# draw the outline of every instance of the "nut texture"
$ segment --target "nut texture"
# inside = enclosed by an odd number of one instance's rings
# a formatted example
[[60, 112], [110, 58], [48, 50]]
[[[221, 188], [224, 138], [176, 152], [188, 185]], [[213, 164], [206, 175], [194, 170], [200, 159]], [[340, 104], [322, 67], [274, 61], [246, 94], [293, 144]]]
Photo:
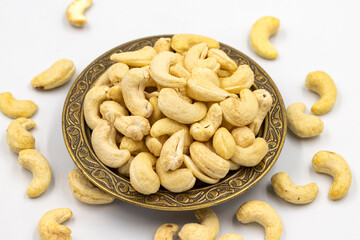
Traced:
[[151, 61], [155, 56], [157, 54], [154, 48], [149, 46], [146, 46], [141, 49], [134, 51], [130, 52], [126, 52], [116, 53], [110, 56], [110, 59], [114, 61], [126, 64], [130, 67], [143, 67], [149, 65], [150, 65]]
[[9, 146], [14, 152], [18, 153], [22, 150], [27, 149], [31, 149], [35, 148], [35, 138], [28, 131], [36, 126], [36, 124], [33, 120], [25, 118], [17, 118], [10, 123], [7, 129], [7, 131], [6, 140]]
[[174, 235], [175, 235], [179, 228], [179, 226], [175, 224], [171, 223], [168, 223], [161, 225], [157, 230], [154, 237], [154, 240], [173, 240]]
[[70, 209], [66, 208], [58, 208], [49, 211], [44, 214], [40, 220], [38, 226], [38, 230], [39, 236], [41, 240], [71, 240], [71, 230], [65, 226], [60, 224], [72, 217], [72, 212]]
[[76, 27], [82, 27], [87, 23], [87, 19], [84, 14], [84, 11], [91, 6], [92, 2], [92, 0], [74, 0], [68, 7], [66, 13], [67, 18], [72, 25]]
[[28, 118], [30, 117], [37, 111], [38, 107], [33, 101], [29, 100], [18, 100], [14, 98], [10, 92], [4, 92], [0, 94], [0, 111], [7, 116], [11, 118], [21, 118], [19, 117]]
[[219, 42], [214, 39], [204, 36], [192, 34], [175, 34], [172, 38], [171, 46], [176, 52], [180, 52], [181, 53], [186, 51], [193, 46], [200, 43], [205, 43], [207, 44], [209, 48], [219, 48]]

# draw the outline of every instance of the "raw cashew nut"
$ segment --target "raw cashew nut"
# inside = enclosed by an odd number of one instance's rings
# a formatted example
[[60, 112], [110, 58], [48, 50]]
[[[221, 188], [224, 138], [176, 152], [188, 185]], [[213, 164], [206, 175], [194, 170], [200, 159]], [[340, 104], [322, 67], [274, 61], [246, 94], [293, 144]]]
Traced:
[[146, 146], [145, 145], [144, 141], [135, 141], [132, 139], [128, 137], [124, 136], [121, 141], [119, 149], [127, 149], [130, 153], [130, 154], [135, 156], [141, 152], [148, 152], [148, 150]]
[[236, 217], [240, 222], [244, 224], [253, 222], [257, 222], [265, 228], [265, 236], [266, 240], [276, 240], [280, 239], [282, 231], [282, 223], [280, 218], [276, 211], [272, 207], [266, 203], [261, 201], [253, 200], [252, 201], [248, 201], [241, 205], [237, 211]]
[[26, 192], [28, 196], [32, 198], [40, 196], [44, 192], [45, 192], [49, 185], [51, 180], [51, 170], [48, 162], [46, 158], [38, 151], [34, 149], [27, 149], [19, 152], [18, 163], [19, 161], [20, 165], [31, 171], [33, 175], [33, 179], [28, 187]]
[[128, 177], [130, 176], [130, 167], [131, 163], [134, 158], [133, 156], [130, 156], [130, 159], [123, 165], [117, 169], [117, 172], [121, 175]]
[[217, 216], [215, 212], [209, 208], [203, 208], [205, 209], [200, 209], [195, 212], [196, 217], [200, 223], [200, 224], [193, 223], [185, 224], [182, 228], [178, 234], [181, 240], [214, 240], [216, 237], [219, 231], [219, 221]]
[[253, 131], [255, 135], [257, 135], [260, 129], [262, 123], [266, 116], [270, 110], [272, 105], [272, 98], [270, 93], [264, 89], [259, 89], [252, 92], [254, 93], [254, 94], [257, 99], [258, 103], [258, 111], [256, 116], [252, 123], [249, 124], [249, 128]]
[[186, 69], [182, 64], [178, 63], [174, 64], [175, 65], [170, 66], [169, 73], [174, 76], [179, 78], [183, 78], [187, 80], [188, 79], [191, 77], [191, 73], [187, 70]]
[[84, 14], [85, 10], [89, 8], [91, 6], [92, 2], [92, 0], [74, 0], [68, 7], [66, 13], [67, 18], [72, 25], [76, 27], [82, 27], [87, 23], [87, 19]]
[[61, 59], [57, 61], [52, 65], [52, 66], [36, 76], [36, 77], [32, 79], [31, 84], [34, 88], [42, 90], [46, 90], [55, 88], [63, 85], [68, 82], [72, 78], [75, 73], [75, 67], [74, 63], [70, 60], [66, 59]]
[[129, 70], [129, 68], [126, 64], [122, 63], [116, 63], [112, 65], [111, 65], [107, 71], [106, 71], [110, 81], [111, 81], [112, 84], [116, 85], [120, 85], [122, 80], [125, 75]]
[[166, 171], [179, 169], [178, 168], [182, 165], [184, 157], [183, 151], [184, 147], [184, 139], [186, 131], [186, 130], [182, 129], [173, 134], [163, 145], [160, 155], [160, 159], [161, 157], [163, 159], [162, 164], [162, 168]]
[[308, 74], [306, 78], [305, 85], [309, 89], [315, 92], [322, 97], [313, 105], [311, 109], [312, 113], [317, 115], [321, 115], [326, 113], [331, 110], [335, 103], [337, 95], [337, 90], [334, 82], [332, 78], [326, 73], [322, 71], [316, 71]]
[[184, 60], [184, 67], [191, 73], [193, 69], [197, 67], [204, 67], [208, 68], [212, 70], [216, 70], [220, 68], [220, 64], [216, 61], [216, 59], [212, 57], [206, 58], [208, 50], [208, 47], [206, 43], [200, 43], [190, 48], [186, 54]]
[[145, 66], [150, 65], [151, 61], [155, 56], [157, 54], [155, 49], [154, 48], [149, 46], [146, 46], [143, 48], [135, 51], [127, 52], [116, 53], [111, 55], [110, 59], [114, 61], [126, 64], [130, 67], [141, 67]]
[[59, 208], [48, 211], [44, 214], [40, 220], [38, 226], [38, 232], [41, 240], [71, 240], [71, 230], [65, 226], [60, 224], [72, 217], [72, 212], [70, 209], [66, 208]]
[[109, 77], [108, 72], [109, 71], [106, 71], [100, 75], [96, 80], [93, 85], [94, 87], [99, 86], [106, 86], [110, 87], [112, 84]]
[[288, 125], [289, 129], [296, 135], [302, 138], [306, 138], [313, 137], [318, 135], [322, 132], [324, 128], [324, 124], [322, 120], [318, 117], [313, 115], [305, 114], [304, 111], [306, 107], [305, 104], [301, 103], [294, 103], [290, 105], [289, 105], [286, 111], [287, 115]]
[[273, 175], [271, 181], [273, 188], [275, 192], [279, 197], [288, 202], [296, 204], [304, 204], [309, 203], [315, 199], [318, 193], [318, 188], [316, 183], [310, 183], [304, 186], [298, 186], [293, 183], [290, 179], [289, 175], [284, 172], [280, 172]]
[[120, 167], [128, 161], [130, 157], [130, 153], [128, 150], [124, 149], [121, 150], [117, 147], [115, 139], [116, 137], [116, 131], [114, 127], [106, 120], [101, 120], [95, 128], [92, 133], [91, 138], [93, 149], [100, 161], [109, 167], [116, 168]]
[[10, 92], [3, 92], [5, 93], [0, 93], [0, 111], [7, 116], [11, 118], [21, 118], [19, 117], [27, 118], [31, 117], [37, 110], [38, 108], [36, 104], [33, 101], [29, 100], [18, 100], [14, 98]]
[[221, 78], [221, 88], [222, 88], [230, 93], [239, 93], [241, 89], [249, 89], [254, 83], [254, 74], [250, 67], [248, 65], [244, 64], [245, 65], [240, 65], [237, 69], [232, 75], [227, 77]]
[[[113, 86], [109, 89], [107, 94], [109, 98], [120, 104], [125, 107], [125, 104], [122, 92], [122, 90], [121, 86], [117, 85]], [[126, 111], [125, 108], [124, 110]], [[128, 115], [127, 113], [126, 115]]]
[[111, 122], [114, 122], [117, 117], [126, 116], [128, 115], [128, 113], [126, 109], [117, 102], [113, 101], [104, 101], [100, 106], [100, 112], [103, 117], [104, 118]]
[[196, 102], [192, 104], [187, 102], [180, 97], [174, 89], [168, 88], [162, 88], [159, 94], [158, 103], [160, 109], [164, 115], [178, 122], [185, 124], [191, 124], [200, 120], [204, 118], [207, 112], [207, 108], [205, 104], [201, 102]]
[[174, 235], [175, 235], [179, 228], [179, 226], [175, 224], [171, 223], [168, 223], [161, 225], [157, 230], [154, 237], [154, 240], [173, 240]]
[[10, 123], [8, 127], [7, 132], [6, 140], [9, 146], [14, 152], [18, 153], [22, 150], [27, 149], [34, 149], [35, 145], [35, 138], [28, 131], [36, 126], [36, 124], [33, 120], [25, 118], [17, 118]]
[[153, 137], [149, 135], [147, 137], [146, 135], [145, 142], [146, 146], [148, 149], [154, 156], [159, 157], [162, 149], [163, 145], [167, 139], [168, 137], [165, 135], [164, 135], [157, 137]]
[[195, 177], [202, 181], [202, 182], [210, 184], [214, 184], [218, 182], [221, 179], [216, 179], [208, 177], [194, 162], [189, 156], [185, 155], [184, 156], [184, 162], [187, 168], [191, 170]]
[[145, 85], [149, 78], [149, 74], [145, 69], [139, 68], [133, 68], [126, 73], [121, 82], [122, 92], [124, 100], [126, 106], [133, 115], [139, 116], [147, 118], [152, 114], [153, 108], [149, 101], [145, 97], [144, 93]]
[[234, 233], [229, 233], [225, 235], [224, 235], [217, 240], [245, 240], [242, 238], [243, 237], [239, 235]]
[[242, 166], [251, 167], [255, 166], [265, 157], [268, 152], [269, 148], [267, 143], [265, 139], [260, 137], [256, 138], [253, 144], [245, 148], [238, 146], [236, 146], [235, 152], [231, 158], [232, 161]]
[[219, 78], [224, 78], [229, 77], [234, 73], [227, 70], [221, 69], [220, 69], [216, 72]]
[[278, 53], [274, 46], [269, 42], [269, 37], [275, 34], [279, 31], [280, 22], [277, 18], [270, 16], [259, 18], [252, 27], [250, 34], [250, 42], [253, 49], [258, 55], [264, 58], [269, 59], [275, 59], [278, 55]]
[[255, 135], [253, 131], [250, 128], [246, 127], [240, 127], [233, 129], [231, 133], [237, 145], [243, 148], [246, 148], [253, 144], [255, 140]]
[[175, 34], [172, 38], [171, 47], [177, 52], [178, 52], [182, 53], [187, 51], [193, 46], [200, 43], [205, 43], [207, 44], [209, 48], [219, 48], [219, 42], [214, 39], [207, 37], [199, 35], [191, 34]]
[[316, 172], [325, 173], [330, 175], [335, 179], [330, 189], [329, 193], [329, 197], [334, 200], [340, 199], [344, 197], [350, 188], [352, 179], [352, 175], [349, 166], [344, 158], [338, 154], [333, 152], [327, 151], [318, 151], [314, 156], [312, 160], [312, 165]]
[[95, 86], [89, 90], [84, 99], [84, 117], [86, 122], [90, 129], [94, 129], [98, 123], [102, 120], [100, 116], [99, 111], [100, 104], [104, 101], [109, 99], [108, 95], [109, 87], [105, 86]]
[[219, 105], [220, 104], [215, 103], [210, 107], [207, 114], [204, 119], [197, 123], [192, 124], [190, 128], [190, 133], [193, 138], [198, 141], [207, 141], [213, 136], [220, 125], [222, 121], [222, 111]]
[[155, 49], [157, 53], [165, 51], [171, 51], [171, 38], [160, 38], [155, 42], [154, 46], [154, 50]]
[[151, 125], [152, 125], [157, 121], [163, 117], [163, 115], [158, 106], [158, 97], [154, 96], [152, 97], [150, 97], [149, 102], [152, 106], [153, 107], [153, 111], [151, 115], [148, 119]]
[[229, 98], [224, 100], [220, 102], [220, 106], [223, 112], [224, 119], [231, 124], [235, 126], [244, 126], [250, 123], [255, 119], [258, 109], [258, 103], [256, 98], [252, 91], [248, 89], [242, 89], [240, 92], [240, 99], [234, 98]]
[[234, 139], [233, 137], [227, 129], [223, 127], [220, 127], [215, 133], [213, 139], [213, 147], [217, 155], [227, 160], [231, 158], [235, 152], [236, 148], [236, 144]]
[[130, 177], [130, 181], [135, 190], [145, 195], [147, 195], [155, 193], [159, 190], [160, 186], [160, 180], [158, 176], [153, 169], [153, 165], [154, 167], [157, 159], [150, 153], [141, 152], [132, 161], [130, 165], [130, 171], [129, 169]]
[[68, 177], [69, 185], [72, 192], [75, 197], [82, 202], [90, 204], [105, 204], [113, 202], [115, 199], [115, 197], [101, 190], [88, 180], [81, 170], [79, 169], [74, 169], [69, 172]]
[[223, 51], [219, 49], [210, 49], [207, 54], [208, 57], [214, 57], [220, 65], [221, 69], [227, 70], [233, 72], [237, 69], [237, 64]]

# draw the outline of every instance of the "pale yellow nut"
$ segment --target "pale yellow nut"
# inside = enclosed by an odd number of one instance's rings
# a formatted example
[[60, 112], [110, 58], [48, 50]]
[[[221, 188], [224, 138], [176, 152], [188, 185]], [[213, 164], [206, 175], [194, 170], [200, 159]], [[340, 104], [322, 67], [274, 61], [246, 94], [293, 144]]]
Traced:
[[109, 76], [108, 71], [106, 71], [100, 75], [96, 80], [93, 85], [93, 87], [98, 86], [106, 86], [110, 87], [112, 86], [112, 82], [110, 80]]
[[85, 10], [89, 8], [91, 6], [92, 2], [92, 0], [74, 0], [68, 7], [66, 12], [66, 16], [68, 20], [73, 26], [78, 27], [82, 27], [87, 23], [87, 19], [84, 14]]
[[234, 233], [229, 233], [227, 234], [226, 234], [219, 238], [218, 240], [245, 240], [242, 238], [243, 237], [239, 235]]
[[223, 118], [223, 120], [220, 126], [220, 127], [224, 127], [225, 128], [229, 131], [230, 131], [235, 128], [234, 127], [234, 126], [228, 122]]
[[70, 209], [66, 208], [58, 208], [49, 211], [44, 214], [40, 220], [38, 226], [38, 230], [39, 236], [41, 240], [71, 240], [71, 230], [67, 227], [63, 225], [59, 225], [72, 217], [72, 212]]
[[158, 105], [158, 97], [154, 96], [152, 97], [150, 97], [148, 101], [152, 105], [153, 109], [153, 111], [151, 115], [148, 119], [150, 124], [152, 125], [157, 121], [162, 118], [163, 118], [163, 115]]
[[130, 177], [130, 182], [134, 189], [142, 194], [147, 195], [155, 193], [159, 190], [160, 186], [160, 180], [158, 176], [154, 170], [153, 171], [153, 167], [156, 163], [156, 158], [150, 153], [141, 152], [132, 161], [130, 165], [130, 171], [129, 169]]
[[147, 135], [145, 139], [145, 142], [146, 146], [148, 149], [154, 156], [159, 157], [162, 149], [163, 145], [168, 138], [166, 135], [164, 135], [157, 137], [153, 137], [149, 135]]
[[14, 98], [10, 92], [2, 92], [4, 93], [0, 93], [0, 111], [7, 116], [11, 118], [21, 118], [19, 117], [28, 118], [30, 117], [37, 111], [38, 107], [33, 101], [29, 100], [18, 100]]
[[207, 54], [208, 57], [214, 57], [220, 65], [221, 69], [227, 70], [233, 72], [237, 69], [237, 65], [234, 60], [233, 60], [223, 51], [219, 49], [210, 49]]
[[14, 152], [18, 153], [22, 150], [27, 149], [31, 149], [35, 148], [35, 138], [28, 131], [36, 126], [36, 124], [33, 120], [25, 118], [17, 118], [10, 123], [7, 129], [6, 141], [9, 146]]
[[259, 89], [254, 91], [253, 92], [257, 99], [258, 103], [258, 111], [255, 118], [252, 123], [248, 125], [250, 129], [254, 132], [255, 135], [257, 135], [265, 118], [270, 110], [272, 105], [272, 99], [271, 95], [267, 90], [263, 89]]
[[129, 68], [126, 64], [122, 63], [114, 63], [114, 64], [110, 66], [106, 72], [111, 83], [115, 85], [120, 85], [122, 80], [125, 75], [129, 70]]
[[171, 223], [168, 223], [161, 225], [157, 230], [154, 237], [154, 240], [173, 240], [174, 235], [175, 235], [179, 228], [179, 226], [175, 224]]
[[318, 188], [316, 183], [310, 183], [304, 186], [299, 186], [294, 184], [290, 179], [289, 175], [284, 172], [280, 172], [273, 175], [271, 179], [272, 186], [275, 192], [279, 197], [288, 202], [296, 204], [304, 204], [309, 203], [315, 199], [318, 193]]
[[80, 169], [74, 169], [69, 172], [68, 177], [69, 185], [72, 192], [75, 197], [82, 202], [89, 204], [107, 204], [113, 202], [115, 199], [115, 197], [101, 190], [88, 180], [84, 174]]
[[234, 129], [233, 129], [231, 133], [237, 145], [243, 148], [244, 148], [248, 147], [254, 143], [255, 139], [255, 135], [253, 131], [250, 128], [246, 127], [239, 127]]
[[157, 53], [164, 51], [171, 51], [171, 38], [160, 38], [155, 42], [154, 46], [154, 50], [155, 49]]
[[184, 61], [184, 66], [190, 73], [194, 69], [198, 67], [203, 67], [208, 68], [215, 71], [219, 69], [220, 69], [220, 65], [214, 57], [210, 57], [206, 58], [208, 50], [209, 49], [207, 44], [205, 43], [200, 43], [196, 45], [195, 45], [189, 49], [185, 56]]
[[89, 128], [93, 130], [96, 126], [102, 119], [101, 119], [99, 110], [100, 104], [104, 101], [109, 100], [108, 92], [110, 88], [107, 86], [95, 86], [89, 90], [85, 96], [83, 105], [84, 109], [84, 117], [86, 122], [89, 127]]
[[219, 78], [224, 78], [229, 77], [234, 73], [232, 72], [227, 70], [221, 69], [220, 69], [216, 72]]
[[143, 67], [149, 65], [156, 54], [157, 54], [155, 49], [154, 48], [149, 46], [146, 46], [141, 49], [134, 51], [117, 53], [110, 55], [110, 59], [116, 62], [124, 63], [130, 67]]
[[[121, 86], [117, 85], [116, 86], [112, 86], [108, 91], [107, 94], [109, 98], [122, 105], [123, 106], [125, 106], [124, 98], [123, 97], [122, 90]], [[126, 115], [128, 115], [127, 113]]]
[[169, 139], [167, 139], [165, 143], [164, 143], [159, 157], [163, 159], [161, 167], [166, 171], [179, 169], [178, 168], [182, 165], [184, 158], [184, 153], [183, 155], [184, 147], [184, 141], [186, 130], [182, 129], [173, 134]]
[[133, 156], [130, 156], [130, 158], [125, 164], [118, 168], [117, 167], [117, 171], [120, 175], [128, 177], [130, 176], [130, 167], [131, 163], [134, 158]]
[[41, 90], [46, 90], [55, 88], [63, 85], [68, 82], [72, 78], [75, 73], [75, 67], [74, 63], [70, 60], [66, 59], [61, 59], [57, 61], [52, 65], [52, 66], [32, 79], [31, 84], [34, 88]]
[[312, 91], [313, 91], [320, 95], [321, 98], [313, 105], [311, 109], [312, 113], [317, 115], [321, 115], [326, 113], [331, 110], [335, 103], [337, 96], [337, 90], [334, 82], [332, 78], [326, 73], [322, 71], [316, 71], [308, 74], [305, 81], [305, 86]]
[[132, 139], [128, 137], [124, 136], [121, 141], [119, 148], [122, 149], [126, 149], [129, 151], [131, 155], [135, 156], [141, 152], [147, 152], [149, 151], [146, 146], [144, 141], [143, 140], [139, 141], [135, 141]]
[[193, 103], [193, 99], [188, 96], [187, 92], [185, 87], [181, 87], [183, 88], [177, 88], [175, 89], [179, 97], [184, 100], [184, 101], [189, 103], [191, 104]]
[[236, 148], [236, 144], [234, 139], [233, 137], [227, 129], [223, 127], [220, 127], [215, 133], [213, 139], [213, 146], [216, 153], [218, 155], [224, 159], [228, 160], [232, 157], [235, 152]]
[[101, 103], [100, 108], [99, 110], [103, 118], [106, 119], [111, 122], [114, 122], [116, 118], [123, 116], [127, 116], [128, 114], [128, 113], [125, 107], [121, 106], [118, 102], [113, 101], [109, 100], [111, 101], [105, 101]]
[[274, 46], [269, 42], [269, 37], [275, 34], [279, 31], [280, 20], [274, 17], [270, 16], [266, 16], [261, 18], [256, 21], [252, 27], [250, 34], [250, 42], [253, 49], [258, 55], [264, 58], [269, 59], [275, 59], [278, 55], [278, 53]]
[[214, 39], [204, 36], [192, 34], [175, 34], [172, 38], [171, 47], [177, 52], [178, 52], [182, 53], [187, 51], [193, 46], [200, 43], [205, 43], [207, 44], [209, 48], [219, 48], [220, 45], [219, 42]]
[[264, 138], [260, 137], [256, 138], [253, 144], [245, 148], [241, 147], [237, 145], [235, 149], [235, 151], [232, 157], [231, 158], [232, 161], [242, 166], [251, 167], [255, 166], [265, 157], [269, 150], [268, 144]]
[[219, 221], [217, 216], [215, 212], [209, 208], [203, 208], [205, 209], [200, 209], [195, 212], [196, 217], [200, 223], [201, 224], [193, 223], [185, 224], [179, 232], [178, 235], [179, 236], [181, 240], [214, 240], [216, 237], [219, 231]]
[[183, 78], [187, 80], [188, 79], [191, 77], [191, 73], [187, 70], [186, 69], [182, 64], [178, 63], [177, 63], [173, 65], [169, 68], [169, 73], [174, 76], [179, 78]]
[[49, 185], [51, 180], [51, 171], [50, 166], [47, 160], [41, 153], [34, 149], [27, 149], [19, 152], [18, 163], [19, 161], [20, 165], [32, 172], [33, 178], [26, 192], [28, 196], [32, 198], [40, 196], [41, 194], [45, 192]]
[[185, 164], [187, 168], [191, 170], [195, 177], [202, 181], [202, 182], [210, 184], [214, 184], [218, 182], [221, 179], [215, 179], [207, 176], [194, 162], [189, 156], [185, 155], [184, 156], [184, 164]]
[[230, 93], [239, 93], [241, 89], [249, 89], [254, 83], [254, 74], [250, 67], [249, 66], [245, 64], [246, 65], [240, 65], [237, 69], [231, 76], [225, 77], [220, 79], [221, 81], [221, 88], [229, 92]]
[[338, 154], [333, 152], [327, 151], [318, 151], [314, 156], [312, 160], [312, 165], [316, 172], [325, 173], [330, 175], [335, 179], [330, 189], [329, 193], [329, 197], [334, 200], [340, 199], [344, 197], [350, 188], [352, 179], [351, 171], [348, 164], [344, 158]]
[[324, 128], [324, 124], [322, 120], [318, 117], [313, 115], [311, 115], [304, 113], [306, 107], [305, 104], [301, 103], [294, 103], [290, 105], [289, 105], [286, 111], [287, 115], [288, 125], [289, 129], [297, 136], [302, 138], [306, 138], [313, 137], [318, 135], [322, 132]]

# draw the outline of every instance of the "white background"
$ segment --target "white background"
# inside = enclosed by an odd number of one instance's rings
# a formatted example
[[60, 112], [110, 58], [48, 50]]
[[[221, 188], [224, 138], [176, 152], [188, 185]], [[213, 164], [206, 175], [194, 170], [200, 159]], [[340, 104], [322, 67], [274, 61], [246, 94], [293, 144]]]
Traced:
[[[273, 79], [282, 94], [286, 106], [295, 102], [305, 102], [308, 110], [319, 97], [304, 87], [305, 76], [311, 71], [320, 70], [326, 71], [335, 81], [338, 91], [338, 97], [334, 108], [322, 118], [326, 127], [321, 135], [312, 139], [302, 140], [288, 132], [282, 153], [271, 171], [253, 188], [241, 196], [213, 208], [220, 220], [219, 237], [230, 232], [241, 234], [245, 240], [265, 239], [263, 228], [255, 223], [245, 225], [238, 223], [234, 216], [237, 209], [244, 201], [256, 199], [269, 203], [279, 214], [283, 223], [282, 239], [298, 240], [302, 239], [353, 240], [360, 239], [358, 227], [360, 210], [359, 183], [360, 170], [359, 147], [359, 130], [360, 48], [360, 4], [357, 0], [341, 1], [328, 0], [294, 1], [285, 0], [227, 1], [171, 1], [167, 0], [121, 1], [115, 0], [95, 1], [87, 12], [88, 24], [82, 29], [72, 27], [66, 20], [65, 11], [70, 1], [26, 0], [1, 0], [0, 13], [0, 92], [11, 91], [17, 99], [31, 99], [38, 104], [39, 110], [33, 117], [38, 126], [30, 132], [36, 137], [36, 148], [47, 157], [53, 172], [53, 178], [49, 188], [42, 196], [34, 199], [27, 198], [25, 191], [33, 175], [17, 163], [17, 155], [10, 150], [6, 143], [6, 129], [11, 120], [0, 113], [0, 160], [1, 164], [0, 185], [1, 190], [0, 205], [0, 230], [2, 239], [38, 239], [37, 228], [38, 221], [46, 211], [60, 207], [69, 207], [75, 215], [64, 224], [72, 230], [73, 239], [152, 239], [157, 227], [167, 222], [174, 222], [181, 226], [186, 223], [195, 222], [194, 212], [165, 212], [138, 207], [118, 200], [109, 205], [93, 206], [79, 202], [70, 191], [67, 178], [68, 172], [75, 167], [65, 147], [61, 127], [61, 117], [63, 104], [68, 91], [76, 76], [91, 62], [107, 50], [131, 40], [152, 35], [178, 33], [195, 33], [212, 37], [245, 53], [261, 65]], [[312, 157], [318, 150], [329, 150], [339, 153], [349, 162], [353, 175], [353, 181], [349, 192], [345, 198], [334, 202], [328, 198], [328, 191], [333, 178], [315, 172], [311, 166]], [[285, 202], [275, 195], [270, 185], [270, 177], [278, 171], [286, 171], [297, 185], [304, 185], [313, 181], [318, 184], [319, 193], [315, 201], [308, 205], [298, 206]], [[262, 59], [253, 52], [248, 41], [250, 28], [257, 19], [266, 15], [275, 16], [281, 20], [280, 32], [270, 40], [279, 52], [279, 57], [273, 61]], [[77, 68], [75, 76], [69, 84], [54, 90], [41, 92], [33, 89], [30, 84], [32, 78], [60, 58], [68, 58], [74, 61]]]

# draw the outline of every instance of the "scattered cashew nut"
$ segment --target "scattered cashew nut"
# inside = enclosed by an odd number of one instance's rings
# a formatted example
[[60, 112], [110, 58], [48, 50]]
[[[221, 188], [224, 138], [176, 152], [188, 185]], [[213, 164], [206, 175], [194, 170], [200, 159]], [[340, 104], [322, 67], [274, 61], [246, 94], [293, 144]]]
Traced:
[[87, 23], [87, 19], [84, 14], [84, 11], [91, 6], [92, 2], [92, 0], [74, 0], [68, 7], [66, 13], [67, 18], [72, 25], [76, 27], [82, 27]]
[[175, 224], [171, 223], [168, 223], [161, 225], [157, 230], [154, 237], [154, 240], [173, 240], [174, 235], [175, 235], [179, 228], [179, 226]]
[[66, 208], [58, 208], [49, 211], [44, 214], [40, 220], [38, 226], [38, 232], [41, 240], [47, 240], [51, 239], [58, 240], [56, 239], [67, 240], [71, 240], [71, 230], [67, 227], [63, 225], [59, 225], [72, 217], [72, 212], [70, 209]]
[[234, 233], [229, 233], [227, 234], [226, 234], [219, 238], [218, 240], [245, 240], [242, 238], [243, 237], [239, 235]]
[[22, 150], [27, 149], [33, 149], [35, 146], [35, 138], [28, 131], [36, 126], [36, 124], [33, 120], [26, 118], [17, 118], [10, 123], [8, 127], [7, 132], [6, 140], [9, 146], [14, 152], [18, 153]]
[[130, 67], [143, 67], [149, 65], [150, 65], [151, 61], [155, 56], [157, 54], [156, 50], [152, 47], [148, 46], [146, 46], [141, 49], [134, 51], [117, 53], [110, 55], [110, 59], [114, 61], [126, 64]]
[[19, 117], [27, 118], [31, 117], [37, 110], [38, 108], [36, 104], [33, 101], [29, 100], [18, 100], [14, 98], [10, 92], [5, 92], [0, 94], [0, 111], [7, 116], [11, 118], [21, 118]]

